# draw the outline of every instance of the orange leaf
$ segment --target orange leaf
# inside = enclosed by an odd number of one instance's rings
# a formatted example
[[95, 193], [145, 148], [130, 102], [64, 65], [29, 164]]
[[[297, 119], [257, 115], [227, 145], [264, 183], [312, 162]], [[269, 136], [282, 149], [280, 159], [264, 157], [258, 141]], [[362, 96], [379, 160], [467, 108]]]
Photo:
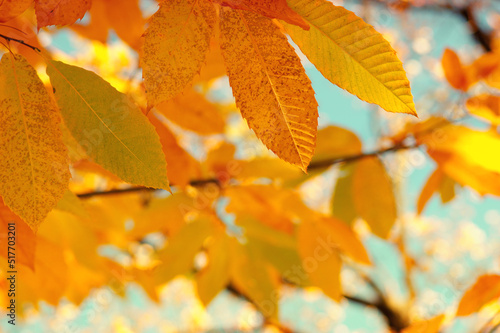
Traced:
[[374, 157], [365, 158], [358, 162], [355, 168], [352, 184], [353, 198], [354, 204], [358, 213], [368, 224], [374, 234], [382, 238], [387, 238], [394, 223], [397, 217], [397, 212], [396, 203], [392, 186], [392, 182], [383, 165], [379, 158]]
[[274, 18], [284, 20], [285, 22], [299, 26], [306, 30], [309, 30], [309, 24], [297, 13], [290, 8], [285, 0], [215, 0], [218, 4], [236, 9], [251, 11], [270, 18]]
[[205, 135], [222, 133], [224, 130], [225, 122], [216, 106], [210, 102], [201, 94], [191, 89], [188, 89], [181, 94], [166, 102], [159, 104], [156, 109], [172, 121], [186, 129]]
[[445, 317], [443, 314], [442, 314], [428, 320], [415, 322], [410, 326], [406, 328], [401, 332], [403, 333], [438, 333], [443, 321]]
[[418, 199], [417, 206], [417, 214], [420, 215], [425, 207], [425, 206], [432, 196], [438, 189], [444, 175], [441, 169], [437, 168], [431, 175], [428, 179], [422, 190]]
[[5, 22], [21, 14], [30, 7], [34, 0], [5, 0], [0, 3], [0, 22]]
[[148, 118], [155, 128], [159, 136], [162, 147], [167, 163], [167, 172], [169, 180], [178, 186], [182, 187], [187, 185], [191, 179], [199, 178], [201, 174], [200, 165], [196, 160], [179, 145], [174, 134], [155, 116], [153, 112], [149, 112]]
[[500, 124], [500, 97], [486, 94], [478, 95], [467, 100], [466, 106], [470, 113], [476, 116], [480, 117], [489, 121], [494, 125], [499, 126]]
[[73, 24], [79, 19], [83, 18], [85, 14], [91, 7], [91, 0], [35, 0], [35, 12], [37, 17], [38, 29], [46, 26], [53, 25], [61, 26]]
[[466, 316], [478, 311], [486, 304], [500, 297], [500, 275], [484, 275], [479, 277], [473, 286], [465, 292], [459, 304], [456, 315], [459, 316]]
[[[36, 242], [36, 238], [34, 233], [30, 227], [16, 215], [4, 204], [2, 199], [0, 197], [0, 248], [7, 249], [8, 243], [8, 237], [13, 236], [8, 233], [9, 227], [9, 223], [14, 223], [15, 227], [16, 247], [15, 246], [16, 256], [16, 263], [28, 266], [33, 270], [34, 268], [34, 262]], [[3, 256], [7, 256], [7, 251], [2, 251], [0, 252]]]
[[442, 65], [446, 79], [453, 88], [464, 91], [467, 91], [470, 85], [467, 75], [466, 71], [460, 60], [458, 56], [453, 50], [449, 49], [445, 49], [442, 59]]

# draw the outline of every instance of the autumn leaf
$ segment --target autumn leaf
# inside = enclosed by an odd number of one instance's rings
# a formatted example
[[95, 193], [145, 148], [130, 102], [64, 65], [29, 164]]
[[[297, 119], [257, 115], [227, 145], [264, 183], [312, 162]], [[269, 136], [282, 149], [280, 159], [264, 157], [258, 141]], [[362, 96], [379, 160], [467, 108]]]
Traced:
[[429, 177], [427, 181], [422, 189], [417, 202], [417, 214], [421, 215], [427, 203], [438, 189], [442, 181], [444, 174], [441, 169], [437, 168]]
[[35, 230], [62, 197], [68, 187], [70, 175], [68, 165], [67, 151], [63, 144], [59, 127], [60, 117], [42, 82], [35, 71], [22, 56], [7, 53], [2, 58], [0, 65], [0, 122], [2, 126], [0, 138], [0, 192], [6, 205], [17, 214]]
[[207, 266], [200, 271], [196, 276], [197, 293], [202, 303], [207, 306], [219, 292], [223, 290], [229, 282], [230, 276], [229, 272], [230, 264], [229, 239], [224, 230], [220, 227], [214, 235], [207, 248], [207, 255], [208, 261]]
[[352, 224], [358, 215], [354, 204], [353, 181], [354, 172], [356, 164], [345, 164], [339, 168], [339, 177], [336, 182], [331, 202], [332, 211], [332, 215], [348, 225]]
[[224, 120], [216, 106], [210, 102], [201, 94], [192, 89], [188, 89], [181, 94], [166, 102], [157, 105], [156, 109], [171, 121], [184, 128], [195, 132], [204, 135], [223, 133], [225, 124]]
[[382, 238], [387, 238], [397, 218], [397, 211], [392, 182], [386, 171], [384, 166], [378, 157], [369, 157], [361, 160], [357, 163], [352, 182], [353, 201], [359, 216], [367, 222], [374, 234]]
[[341, 297], [340, 273], [342, 263], [338, 253], [334, 248], [329, 247], [322, 230], [318, 229], [317, 225], [311, 221], [306, 221], [300, 224], [297, 232], [298, 244], [298, 250], [303, 262], [303, 268], [308, 275], [313, 285], [322, 289], [327, 296], [336, 301], [340, 301]]
[[166, 247], [158, 253], [158, 258], [162, 261], [162, 265], [157, 267], [154, 272], [155, 280], [159, 283], [166, 283], [178, 275], [187, 273], [194, 266], [194, 257], [200, 250], [205, 240], [214, 233], [214, 228], [213, 223], [208, 216], [201, 216], [196, 220], [187, 224], [176, 234], [170, 239]]
[[459, 316], [466, 316], [478, 311], [485, 305], [494, 300], [500, 297], [500, 275], [484, 275], [479, 277], [472, 287], [466, 291], [459, 303], [456, 315]]
[[51, 25], [63, 26], [72, 24], [83, 17], [91, 7], [92, 0], [35, 0], [35, 12], [37, 17], [38, 29]]
[[176, 0], [174, 1], [165, 1], [160, 4], [160, 8], [152, 17], [149, 22], [149, 27], [145, 33], [144, 54], [142, 59], [143, 75], [147, 93], [148, 106], [151, 107], [173, 97], [182, 91], [189, 85], [200, 71], [209, 51], [210, 40], [213, 34], [216, 15], [214, 6], [211, 2], [204, 0]]
[[278, 292], [279, 284], [279, 274], [275, 269], [263, 260], [255, 250], [239, 243], [234, 239], [230, 244], [230, 252], [233, 258], [230, 270], [231, 281], [236, 289], [253, 301], [259, 310], [265, 317], [270, 319], [275, 322], [278, 322], [279, 306], [279, 296]]
[[34, 0], [3, 0], [0, 4], [0, 22], [6, 22], [17, 16], [21, 14], [30, 7]]
[[166, 164], [159, 139], [153, 127], [137, 106], [130, 101], [126, 96], [115, 89], [108, 83], [94, 73], [83, 69], [56, 61], [49, 61], [47, 71], [52, 83], [65, 122], [74, 137], [93, 160], [118, 176], [125, 181], [135, 184], [158, 188], [169, 189], [166, 171]]
[[214, 0], [223, 6], [227, 6], [236, 9], [251, 11], [270, 18], [274, 18], [284, 20], [285, 22], [299, 26], [304, 29], [308, 30], [309, 26], [300, 15], [295, 12], [290, 8], [285, 0], [235, 0]]
[[[0, 197], [0, 247], [7, 249], [8, 247], [8, 237], [11, 236], [8, 232], [10, 223], [14, 223], [14, 229], [16, 240], [18, 240], [16, 248], [16, 257], [15, 259], [18, 264], [24, 265], [34, 270], [34, 261], [36, 245], [36, 238], [34, 233], [30, 227], [15, 214], [4, 204], [2, 199]], [[8, 255], [7, 251], [1, 251], [1, 255], [5, 257]]]
[[199, 178], [201, 175], [201, 168], [200, 163], [196, 160], [179, 145], [175, 136], [168, 128], [166, 125], [161, 122], [153, 112], [149, 112], [148, 118], [151, 123], [155, 127], [156, 131], [159, 136], [162, 147], [167, 163], [167, 172], [169, 180], [177, 186], [183, 187], [189, 184], [190, 180]]
[[308, 58], [329, 81], [348, 91], [365, 101], [377, 104], [387, 111], [392, 112], [401, 112], [416, 115], [415, 107], [411, 93], [410, 85], [402, 65], [391, 45], [376, 30], [354, 14], [342, 7], [336, 6], [325, 0], [288, 0], [289, 6], [303, 17], [311, 26], [310, 30], [306, 31], [298, 27], [285, 23], [285, 30]]
[[500, 97], [486, 94], [482, 94], [471, 98], [467, 100], [466, 105], [467, 108], [471, 114], [481, 118], [488, 121], [493, 125], [500, 126]]
[[438, 316], [432, 318], [428, 320], [416, 321], [418, 322], [413, 323], [408, 327], [404, 329], [403, 329], [402, 333], [439, 333], [442, 323], [446, 316], [442, 315], [438, 315]]
[[445, 76], [450, 85], [454, 88], [463, 91], [467, 91], [471, 83], [469, 78], [466, 69], [462, 64], [460, 59], [454, 51], [450, 49], [445, 49], [442, 59], [442, 65]]
[[265, 17], [253, 13], [223, 8], [221, 15], [221, 48], [227, 67], [230, 82], [237, 105], [249, 126], [266, 146], [284, 160], [298, 166], [305, 171], [314, 153], [317, 123], [317, 105], [310, 82], [293, 48], [272, 21]]
[[[356, 134], [351, 131], [341, 127], [335, 126], [329, 126], [319, 130], [317, 136], [317, 143], [315, 153], [313, 159], [313, 163], [320, 163], [325, 160], [330, 161], [334, 159], [349, 156], [359, 155], [362, 151], [362, 143]], [[333, 141], [332, 138], [336, 138]]]

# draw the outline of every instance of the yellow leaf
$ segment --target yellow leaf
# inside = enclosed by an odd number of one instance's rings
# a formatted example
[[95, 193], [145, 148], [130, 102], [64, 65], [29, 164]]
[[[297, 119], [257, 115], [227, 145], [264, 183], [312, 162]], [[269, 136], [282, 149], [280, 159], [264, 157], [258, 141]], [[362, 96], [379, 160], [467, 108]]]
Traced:
[[108, 83], [94, 73], [81, 68], [50, 60], [48, 64], [47, 70], [66, 124], [73, 136], [93, 160], [125, 181], [134, 184], [157, 188], [169, 189], [166, 168], [166, 164], [159, 138], [154, 128], [137, 106], [130, 101], [127, 96], [119, 92]]
[[500, 97], [486, 94], [478, 95], [467, 100], [466, 106], [470, 113], [481, 118], [485, 119], [489, 121], [496, 126], [500, 126]]
[[68, 162], [67, 151], [62, 141], [62, 136], [59, 126], [61, 120], [56, 108], [36, 72], [22, 56], [6, 53], [2, 58], [0, 65], [0, 121], [2, 125], [0, 139], [0, 192], [6, 205], [17, 214], [35, 230], [67, 190], [70, 176]]
[[464, 159], [470, 163], [477, 165], [489, 171], [500, 173], [500, 157], [496, 154], [490, 153], [500, 151], [500, 136], [494, 133], [487, 131], [481, 131], [473, 129], [460, 125], [449, 125], [441, 127], [438, 133], [429, 132], [417, 136], [418, 142], [425, 144], [430, 154], [434, 152], [452, 154]]
[[186, 186], [193, 179], [199, 179], [201, 176], [201, 168], [200, 163], [196, 160], [179, 145], [175, 136], [164, 123], [162, 123], [152, 111], [148, 115], [149, 121], [153, 124], [160, 139], [167, 164], [167, 171], [169, 180], [177, 186], [182, 187]]
[[302, 259], [302, 264], [305, 271], [308, 275], [313, 285], [322, 289], [327, 296], [336, 301], [340, 301], [342, 293], [341, 294], [340, 274], [342, 262], [339, 255], [335, 249], [329, 246], [325, 239], [325, 235], [323, 230], [319, 229], [313, 221], [304, 221], [299, 224], [297, 233], [298, 249], [300, 255]]
[[231, 271], [230, 269], [231, 280], [237, 290], [252, 300], [264, 317], [277, 321], [279, 310], [279, 295], [278, 290], [280, 283], [278, 273], [273, 267], [266, 263], [254, 249], [250, 248], [246, 245], [239, 244], [235, 239], [230, 244], [231, 248], [230, 251], [232, 258]]
[[306, 31], [296, 26], [284, 23], [285, 29], [306, 56], [328, 80], [365, 101], [377, 104], [387, 111], [392, 112], [401, 112], [416, 115], [415, 109], [408, 79], [401, 63], [391, 45], [371, 26], [351, 12], [341, 7], [336, 6], [325, 0], [287, 0], [290, 7], [302, 16], [310, 24], [310, 30]]
[[466, 291], [459, 303], [456, 315], [459, 316], [466, 316], [478, 311], [486, 304], [500, 297], [500, 275], [484, 275], [479, 277], [473, 286]]
[[357, 262], [365, 264], [371, 264], [368, 254], [363, 244], [355, 233], [344, 223], [334, 218], [324, 217], [316, 219], [316, 228], [320, 231], [326, 242], [330, 243], [335, 243], [338, 249]]
[[237, 105], [249, 126], [266, 146], [282, 159], [299, 167], [305, 171], [314, 153], [317, 127], [317, 104], [311, 84], [293, 48], [279, 29], [270, 19], [251, 12], [235, 10], [224, 7], [221, 11], [221, 50], [226, 63], [229, 79]]
[[353, 223], [357, 216], [357, 214], [353, 199], [352, 181], [356, 164], [349, 163], [342, 166], [339, 171], [339, 177], [337, 180], [332, 198], [332, 215], [349, 225]]
[[490, 194], [500, 196], [500, 173], [489, 170], [480, 165], [476, 164], [474, 160], [464, 158], [458, 155], [446, 152], [438, 151], [428, 151], [429, 155], [435, 160], [443, 171], [445, 173], [459, 184], [468, 186], [474, 189], [481, 195]]
[[196, 74], [199, 74], [201, 68], [206, 59], [209, 50], [210, 40], [213, 34], [216, 15], [215, 8], [211, 2], [204, 0], [175, 0], [162, 2], [158, 11], [154, 14], [149, 23], [149, 27], [146, 31], [145, 35], [144, 54], [142, 60], [143, 72], [148, 100], [148, 106], [151, 107], [173, 97], [182, 91], [192, 82]]
[[207, 266], [198, 273], [196, 277], [196, 283], [198, 295], [202, 303], [205, 307], [210, 303], [217, 294], [225, 288], [229, 281], [229, 270], [230, 266], [229, 257], [230, 254], [229, 249], [228, 237], [223, 229], [221, 227], [211, 240], [210, 244], [208, 245], [207, 252], [208, 261]]
[[[274, 229], [288, 234], [292, 234], [295, 227], [292, 221], [299, 218], [310, 215], [310, 211], [300, 199], [295, 192], [273, 186], [257, 185], [246, 186], [230, 187], [226, 189], [225, 194], [230, 201], [226, 208], [227, 212], [239, 215], [250, 215], [262, 223]], [[289, 207], [284, 211], [283, 207]]]
[[171, 100], [157, 105], [155, 108], [167, 118], [180, 126], [197, 133], [205, 135], [222, 133], [224, 130], [225, 122], [216, 106], [205, 98], [202, 94], [198, 93], [191, 89], [188, 89]]
[[81, 217], [88, 217], [88, 213], [87, 213], [83, 204], [80, 200], [74, 193], [69, 190], [67, 190], [57, 204], [56, 208], [59, 210], [71, 213], [76, 216]]
[[413, 323], [408, 327], [404, 329], [403, 329], [402, 333], [438, 333], [440, 329], [445, 316], [443, 314], [424, 321], [420, 321]]
[[172, 236], [178, 233], [185, 224], [188, 217], [188, 214], [195, 211], [194, 205], [195, 199], [188, 196], [182, 192], [165, 198], [153, 198], [146, 209], [142, 209], [133, 218], [135, 222], [135, 226], [130, 232], [131, 236], [137, 239], [139, 239], [150, 233], [157, 232], [162, 232], [168, 236]]
[[162, 261], [162, 265], [158, 266], [154, 272], [155, 280], [158, 283], [166, 283], [178, 275], [187, 273], [194, 265], [194, 257], [200, 250], [203, 244], [208, 237], [213, 234], [214, 230], [213, 222], [206, 216], [202, 216], [194, 221], [185, 225], [180, 231], [169, 239], [166, 247], [158, 252], [158, 258]]
[[328, 126], [318, 131], [317, 138], [317, 144], [312, 163], [320, 163], [325, 160], [329, 161], [338, 158], [349, 156], [357, 155], [362, 152], [362, 144], [358, 136], [349, 130], [335, 126]]
[[353, 198], [355, 206], [360, 217], [366, 221], [374, 234], [382, 238], [387, 238], [394, 223], [397, 217], [396, 203], [394, 195], [392, 182], [383, 165], [379, 158], [375, 157], [368, 157], [356, 162], [355, 173], [353, 177]]
[[303, 177], [303, 173], [295, 167], [277, 158], [257, 158], [246, 161], [241, 161], [241, 168], [235, 173], [235, 177], [241, 179], [249, 178], [252, 179], [264, 178], [277, 179], [290, 180]]

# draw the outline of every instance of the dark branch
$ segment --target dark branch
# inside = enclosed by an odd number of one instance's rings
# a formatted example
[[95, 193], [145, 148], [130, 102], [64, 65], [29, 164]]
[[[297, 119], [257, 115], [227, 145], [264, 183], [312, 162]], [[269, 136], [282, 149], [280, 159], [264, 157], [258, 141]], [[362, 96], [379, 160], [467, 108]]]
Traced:
[[[368, 157], [386, 154], [386, 153], [415, 148], [419, 146], [415, 144], [413, 145], [397, 145], [387, 148], [371, 152], [334, 158], [311, 163], [308, 168], [309, 171], [323, 169], [339, 163], [350, 162]], [[135, 187], [120, 189], [116, 189], [105, 191], [97, 191], [78, 194], [77, 196], [82, 199], [98, 196], [104, 196], [142, 192], [155, 191], [158, 189], [139, 186]], [[194, 187], [202, 187], [210, 184], [214, 184], [220, 187], [220, 181], [215, 178], [193, 180], [188, 184]], [[175, 186], [175, 184], [171, 184], [171, 186]]]
[[24, 40], [17, 39], [0, 34], [0, 37], [8, 41], [16, 42], [30, 48], [35, 51], [40, 53], [42, 51], [37, 47], [33, 46], [23, 41]]

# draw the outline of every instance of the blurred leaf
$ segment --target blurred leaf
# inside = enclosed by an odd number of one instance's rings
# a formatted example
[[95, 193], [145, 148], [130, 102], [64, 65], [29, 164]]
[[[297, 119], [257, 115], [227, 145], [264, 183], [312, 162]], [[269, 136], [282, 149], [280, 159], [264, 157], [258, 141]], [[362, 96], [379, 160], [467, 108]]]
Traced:
[[366, 221], [374, 234], [382, 238], [387, 238], [397, 218], [397, 211], [396, 202], [393, 190], [392, 180], [387, 173], [384, 166], [378, 157], [368, 157], [356, 162], [352, 183], [353, 199], [356, 209], [360, 217]]
[[471, 288], [466, 291], [459, 303], [456, 315], [459, 316], [466, 316], [478, 311], [486, 304], [500, 297], [500, 275], [484, 275], [479, 277]]
[[340, 276], [341, 267], [342, 263], [339, 255], [336, 250], [328, 246], [324, 239], [325, 235], [323, 230], [319, 229], [317, 225], [311, 221], [305, 221], [300, 223], [297, 231], [298, 243], [298, 250], [302, 260], [303, 268], [310, 278], [312, 285], [321, 288], [326, 295], [335, 301], [340, 301], [342, 293], [341, 291]]

